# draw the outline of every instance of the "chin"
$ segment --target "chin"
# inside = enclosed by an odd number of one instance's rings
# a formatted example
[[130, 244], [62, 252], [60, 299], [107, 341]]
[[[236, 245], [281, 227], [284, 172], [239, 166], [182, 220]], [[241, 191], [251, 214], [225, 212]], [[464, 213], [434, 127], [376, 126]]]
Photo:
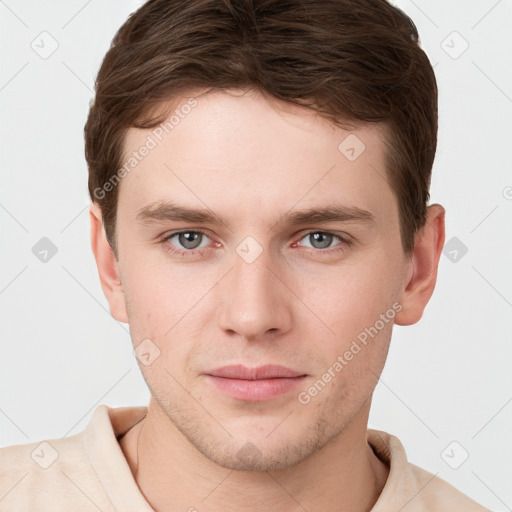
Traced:
[[198, 435], [197, 431], [192, 435], [187, 435], [188, 439], [207, 459], [224, 468], [237, 471], [262, 472], [288, 469], [304, 461], [328, 443], [329, 438], [319, 424], [314, 428], [307, 428], [302, 432], [289, 432], [283, 430], [277, 434], [275, 421], [271, 430], [251, 435], [249, 430], [242, 431], [241, 435], [232, 437], [228, 440], [215, 439], [207, 435]]
[[279, 449], [266, 450], [262, 447], [260, 448], [251, 442], [245, 442], [239, 449], [229, 453], [224, 450], [219, 450], [219, 445], [216, 446], [214, 451], [208, 450], [202, 451], [203, 455], [216, 464], [227, 469], [238, 471], [255, 472], [263, 472], [281, 470], [286, 470], [298, 464], [310, 455], [310, 453], [304, 453], [299, 447], [293, 446], [286, 446]]

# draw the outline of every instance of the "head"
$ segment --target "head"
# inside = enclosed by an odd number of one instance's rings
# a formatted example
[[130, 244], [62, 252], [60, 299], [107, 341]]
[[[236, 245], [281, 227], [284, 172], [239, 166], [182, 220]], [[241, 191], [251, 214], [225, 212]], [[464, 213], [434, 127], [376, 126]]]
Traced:
[[[444, 211], [438, 204], [428, 207], [430, 176], [436, 148], [437, 124], [437, 92], [434, 74], [409, 18], [383, 0], [154, 1], [146, 2], [118, 31], [98, 73], [95, 98], [85, 129], [91, 205], [91, 239], [103, 289], [115, 319], [129, 323], [133, 345], [152, 355], [139, 363], [155, 404], [170, 423], [209, 459], [229, 468], [257, 470], [287, 468], [307, 458], [352, 426], [364, 432], [371, 397], [387, 355], [393, 324], [409, 325], [418, 321], [433, 291], [440, 252], [444, 239]], [[207, 377], [215, 369], [232, 363], [253, 367], [281, 364], [305, 376], [291, 390], [266, 400], [245, 400], [226, 395]], [[259, 456], [244, 457], [249, 445]]]

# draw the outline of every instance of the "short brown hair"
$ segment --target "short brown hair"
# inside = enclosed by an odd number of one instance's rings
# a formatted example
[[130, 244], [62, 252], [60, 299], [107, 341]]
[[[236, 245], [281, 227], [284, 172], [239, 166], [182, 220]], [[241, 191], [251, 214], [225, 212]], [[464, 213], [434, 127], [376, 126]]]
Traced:
[[96, 95], [85, 126], [85, 152], [89, 170], [89, 195], [101, 208], [106, 235], [117, 258], [115, 227], [119, 187], [103, 188], [116, 174], [122, 163], [124, 137], [130, 127], [153, 128], [163, 121], [163, 117], [150, 115], [164, 102], [193, 90], [256, 89], [275, 98], [311, 108], [340, 126], [348, 122], [382, 122], [387, 128], [387, 177], [398, 203], [402, 244], [406, 254], [414, 247], [414, 234], [425, 223], [431, 172], [437, 144], [437, 87], [434, 72], [426, 55], [420, 47], [416, 28], [410, 18], [384, 0], [150, 0], [131, 15], [115, 36], [103, 61], [96, 80]]

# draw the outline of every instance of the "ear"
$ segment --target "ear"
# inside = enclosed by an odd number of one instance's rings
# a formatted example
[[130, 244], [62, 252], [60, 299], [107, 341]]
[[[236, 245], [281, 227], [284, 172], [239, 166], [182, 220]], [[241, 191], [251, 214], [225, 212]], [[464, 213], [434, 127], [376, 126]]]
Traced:
[[97, 266], [102, 289], [109, 304], [111, 315], [117, 320], [121, 322], [128, 323], [128, 319], [126, 308], [125, 297], [120, 277], [119, 264], [108, 241], [103, 227], [101, 210], [96, 203], [91, 202], [90, 208], [91, 236], [91, 246], [93, 251]]
[[428, 207], [426, 222], [416, 235], [415, 244], [406, 265], [404, 284], [399, 302], [403, 309], [396, 314], [395, 323], [399, 325], [412, 325], [421, 319], [424, 310], [433, 293], [435, 286], [439, 261], [445, 238], [445, 210], [441, 205], [435, 204]]

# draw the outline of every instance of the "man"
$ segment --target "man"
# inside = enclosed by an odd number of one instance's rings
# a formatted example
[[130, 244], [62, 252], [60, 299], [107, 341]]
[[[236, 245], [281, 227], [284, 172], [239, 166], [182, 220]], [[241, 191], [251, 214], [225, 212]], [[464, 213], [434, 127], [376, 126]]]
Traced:
[[367, 428], [372, 395], [387, 356], [393, 325], [416, 324], [433, 292], [444, 235], [444, 208], [426, 204], [437, 137], [437, 91], [434, 74], [409, 18], [383, 0], [218, 0], [202, 1], [150, 0], [121, 27], [100, 69], [85, 134], [91, 200], [91, 241], [103, 290], [115, 319], [128, 323], [135, 353], [152, 396], [148, 407], [120, 408], [98, 407], [84, 432], [71, 437], [2, 449], [2, 510], [203, 511], [262, 510], [411, 511], [481, 511], [486, 510], [439, 478], [409, 463], [397, 437]]

